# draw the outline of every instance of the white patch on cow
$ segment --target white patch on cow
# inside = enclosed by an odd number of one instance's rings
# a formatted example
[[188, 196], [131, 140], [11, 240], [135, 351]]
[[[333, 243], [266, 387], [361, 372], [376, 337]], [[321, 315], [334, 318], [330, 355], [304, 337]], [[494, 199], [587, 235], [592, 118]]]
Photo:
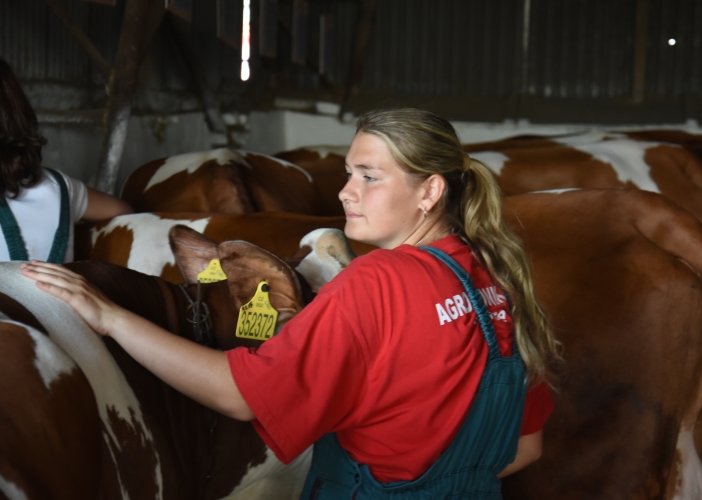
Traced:
[[6, 479], [0, 475], [0, 493], [4, 494], [9, 500], [28, 500], [28, 498], [24, 491], [12, 482]]
[[177, 225], [184, 225], [202, 233], [205, 229], [210, 219], [206, 217], [194, 220], [186, 219], [174, 219], [162, 218], [151, 213], [138, 213], [125, 215], [113, 218], [108, 224], [99, 230], [92, 229], [91, 234], [93, 247], [101, 234], [108, 234], [116, 228], [121, 227], [131, 230], [133, 235], [133, 241], [126, 267], [149, 275], [160, 276], [167, 264], [175, 265], [175, 258], [168, 243], [168, 234], [171, 228]]
[[298, 272], [303, 276], [314, 292], [318, 292], [321, 287], [335, 277], [343, 268], [341, 264], [338, 260], [327, 254], [320, 255], [317, 251], [317, 242], [326, 232], [331, 231], [342, 232], [336, 229], [322, 228], [313, 231], [304, 236], [300, 242], [300, 248], [308, 245], [312, 250], [300, 263], [295, 269]]
[[[252, 152], [240, 150], [244, 157], [248, 154], [264, 157], [284, 167], [288, 168], [292, 168], [300, 172], [307, 178], [308, 182], [313, 183], [313, 179], [307, 171], [301, 167], [293, 163], [277, 158], [270, 156]], [[247, 161], [247, 165], [251, 168], [253, 167]]]
[[304, 148], [300, 148], [300, 150], [308, 151], [317, 153], [321, 160], [325, 158], [330, 154], [335, 154], [344, 157], [346, 156], [349, 150], [350, 146], [343, 146], [339, 145], [335, 146], [329, 145], [318, 145], [316, 146], [305, 146]]
[[595, 130], [589, 130], [577, 133], [546, 138], [558, 143], [574, 147], [578, 145], [596, 143], [614, 139], [623, 139], [627, 138], [624, 134], [612, 132], [606, 132]]
[[144, 192], [153, 186], [168, 179], [172, 176], [178, 173], [186, 170], [190, 174], [192, 173], [205, 163], [212, 160], [216, 160], [221, 165], [231, 162], [243, 163], [243, 159], [239, 153], [225, 148], [220, 149], [182, 154], [167, 158], [165, 162], [154, 174], [149, 181], [144, 189]]
[[0, 311], [0, 321], [17, 325], [23, 328], [33, 340], [35, 345], [35, 355], [34, 364], [38, 371], [47, 389], [50, 389], [51, 384], [63, 374], [68, 374], [77, 369], [77, 366], [69, 356], [45, 335], [30, 326], [11, 320]]
[[103, 426], [107, 433], [106, 440], [108, 446], [120, 450], [119, 441], [111, 425], [109, 413], [111, 411], [145, 441], [151, 443], [145, 448], [153, 450], [155, 467], [153, 474], [158, 486], [157, 498], [163, 498], [163, 485], [160, 458], [153, 442], [152, 433], [145, 423], [139, 402], [120, 369], [103, 342], [98, 336], [67, 303], [38, 289], [34, 281], [23, 276], [20, 271], [20, 262], [0, 262], [0, 292], [5, 293], [26, 307], [42, 324], [48, 333], [51, 340], [61, 348], [81, 369], [92, 387]]
[[526, 194], [561, 194], [566, 192], [577, 191], [582, 190], [582, 188], [562, 188], [560, 189], [553, 189], [547, 190], [533, 191]]
[[570, 146], [612, 166], [619, 180], [623, 182], [631, 182], [640, 189], [660, 193], [659, 189], [650, 176], [650, 168], [644, 160], [645, 153], [648, 148], [658, 146], [662, 143], [639, 141], [623, 138], [608, 140], [596, 140], [598, 136], [603, 134], [593, 133], [591, 142], [575, 141], [571, 137], [555, 138], [554, 141]]
[[287, 466], [281, 463], [270, 449], [266, 447], [266, 458], [263, 463], [253, 467], [249, 467], [245, 475], [235, 489], [221, 500], [246, 500], [250, 499], [263, 500], [296, 500], [300, 497], [311, 462], [312, 456], [312, 448], [311, 446]]
[[681, 458], [681, 466], [677, 477], [678, 487], [672, 500], [696, 500], [702, 498], [702, 464], [695, 448], [693, 429], [682, 429], [679, 434], [676, 446]]
[[492, 151], [482, 151], [480, 152], [471, 152], [469, 155], [471, 158], [480, 162], [490, 169], [494, 174], [500, 175], [506, 161], [511, 159], [502, 152]]

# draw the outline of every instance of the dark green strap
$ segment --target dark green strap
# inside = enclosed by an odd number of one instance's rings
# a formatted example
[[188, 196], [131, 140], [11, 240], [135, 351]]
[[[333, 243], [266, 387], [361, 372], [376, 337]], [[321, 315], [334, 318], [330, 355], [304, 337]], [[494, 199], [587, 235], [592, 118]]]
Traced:
[[[55, 233], [51, 250], [46, 262], [59, 264], [63, 263], [70, 233], [70, 208], [68, 190], [64, 179], [59, 173], [49, 168], [44, 169], [54, 177], [59, 186], [60, 194], [60, 210], [58, 227]], [[28, 261], [29, 257], [19, 226], [4, 196], [0, 196], [0, 224], [9, 251], [10, 261]]]
[[70, 234], [70, 208], [68, 190], [64, 179], [60, 173], [49, 168], [44, 169], [51, 174], [59, 185], [60, 193], [60, 208], [59, 223], [54, 238], [51, 250], [48, 257], [47, 261], [52, 263], [61, 264], [64, 262], [65, 255]]
[[480, 325], [489, 348], [490, 357], [496, 358], [501, 356], [499, 349], [495, 331], [488, 308], [468, 273], [452, 258], [446, 253], [436, 247], [426, 246], [421, 246], [419, 248], [433, 255], [449, 267], [454, 273], [463, 285], [467, 295], [476, 314]]
[[0, 196], [0, 223], [6, 244], [8, 248], [10, 260], [15, 261], [25, 261], [29, 260], [26, 248], [20, 229], [14, 216], [4, 196]]

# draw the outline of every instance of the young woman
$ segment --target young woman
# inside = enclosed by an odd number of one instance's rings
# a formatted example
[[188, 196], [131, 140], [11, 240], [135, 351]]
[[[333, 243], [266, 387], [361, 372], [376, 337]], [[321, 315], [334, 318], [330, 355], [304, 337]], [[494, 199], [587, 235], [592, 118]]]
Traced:
[[37, 117], [20, 85], [7, 62], [0, 58], [0, 228], [0, 261], [40, 259], [58, 263], [73, 261], [73, 224], [79, 220], [98, 220], [133, 211], [128, 204], [118, 199], [87, 187], [81, 182], [57, 171], [41, 167], [41, 149], [47, 142], [38, 132]]
[[136, 359], [178, 390], [227, 415], [252, 422], [261, 436], [282, 461], [288, 462], [314, 443], [314, 459], [302, 498], [412, 499], [423, 498], [500, 498], [500, 479], [537, 459], [541, 452], [541, 430], [554, 406], [546, 382], [549, 364], [558, 359], [558, 345], [533, 294], [528, 261], [518, 241], [502, 221], [500, 193], [489, 171], [466, 156], [450, 122], [417, 108], [371, 112], [361, 118], [346, 160], [348, 181], [339, 195], [346, 214], [346, 236], [381, 247], [355, 261], [322, 289], [312, 303], [286, 325], [279, 334], [256, 350], [236, 349], [221, 354], [176, 337], [110, 303], [81, 279], [60, 267], [37, 263], [25, 266], [24, 274], [39, 281], [37, 286], [69, 302], [100, 334], [112, 336]]

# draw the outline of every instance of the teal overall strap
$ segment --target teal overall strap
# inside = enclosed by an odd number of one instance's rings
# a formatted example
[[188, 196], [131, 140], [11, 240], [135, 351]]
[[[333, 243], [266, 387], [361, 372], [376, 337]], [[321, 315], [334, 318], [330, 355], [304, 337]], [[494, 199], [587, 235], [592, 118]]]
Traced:
[[60, 192], [60, 208], [59, 223], [54, 238], [52, 246], [47, 262], [59, 264], [63, 264], [70, 233], [70, 210], [68, 190], [64, 179], [60, 173], [50, 168], [45, 168], [54, 178], [59, 186]]
[[15, 261], [25, 261], [29, 260], [25, 244], [15, 217], [10, 208], [4, 196], [0, 196], [0, 224], [9, 253], [10, 260]]
[[489, 353], [491, 357], [500, 357], [500, 354], [493, 323], [490, 318], [490, 314], [484, 301], [480, 295], [471, 278], [467, 272], [459, 266], [457, 262], [440, 249], [428, 246], [422, 246], [421, 249], [428, 252], [446, 264], [454, 273], [464, 286], [468, 297], [474, 310], [475, 311], [489, 348]]

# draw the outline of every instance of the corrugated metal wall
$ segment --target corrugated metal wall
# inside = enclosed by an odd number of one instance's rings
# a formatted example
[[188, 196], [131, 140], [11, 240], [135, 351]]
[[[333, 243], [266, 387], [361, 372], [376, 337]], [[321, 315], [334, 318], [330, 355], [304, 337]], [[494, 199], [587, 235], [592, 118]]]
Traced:
[[[428, 96], [538, 96], [546, 98], [611, 98], [631, 95], [632, 85], [636, 0], [378, 0], [371, 44], [362, 86], [397, 95]], [[0, 5], [0, 53], [24, 80], [103, 85], [102, 79], [56, 17], [42, 0], [1, 0]], [[672, 97], [702, 96], [702, 2], [698, 0], [648, 0], [648, 40], [646, 66], [646, 94]], [[195, 1], [192, 25], [196, 45], [213, 87], [244, 92], [245, 86], [239, 83], [239, 51], [216, 39], [216, 0]], [[336, 57], [327, 78], [332, 84], [343, 85], [346, 81], [359, 11], [359, 0], [310, 1], [308, 56], [314, 61], [318, 56], [320, 14], [333, 14], [335, 19], [334, 46]], [[109, 62], [114, 61], [125, 0], [120, 0], [115, 8], [79, 0], [62, 0], [65, 7]], [[189, 90], [190, 78], [167, 30], [161, 30], [154, 44], [150, 89], [180, 92]], [[323, 84], [313, 69], [290, 63], [290, 34], [278, 33], [279, 58], [275, 61], [265, 60], [252, 51], [252, 68], [278, 71], [278, 81], [298, 90], [318, 90]], [[280, 16], [290, 19], [293, 0], [279, 0]], [[676, 38], [676, 45], [669, 46], [668, 39]]]
[[[646, 81], [647, 91], [652, 94], [680, 96], [687, 95], [702, 96], [702, 2], [698, 0], [649, 0], [649, 18], [648, 59]], [[668, 42], [671, 38], [677, 41], [672, 47]]]

